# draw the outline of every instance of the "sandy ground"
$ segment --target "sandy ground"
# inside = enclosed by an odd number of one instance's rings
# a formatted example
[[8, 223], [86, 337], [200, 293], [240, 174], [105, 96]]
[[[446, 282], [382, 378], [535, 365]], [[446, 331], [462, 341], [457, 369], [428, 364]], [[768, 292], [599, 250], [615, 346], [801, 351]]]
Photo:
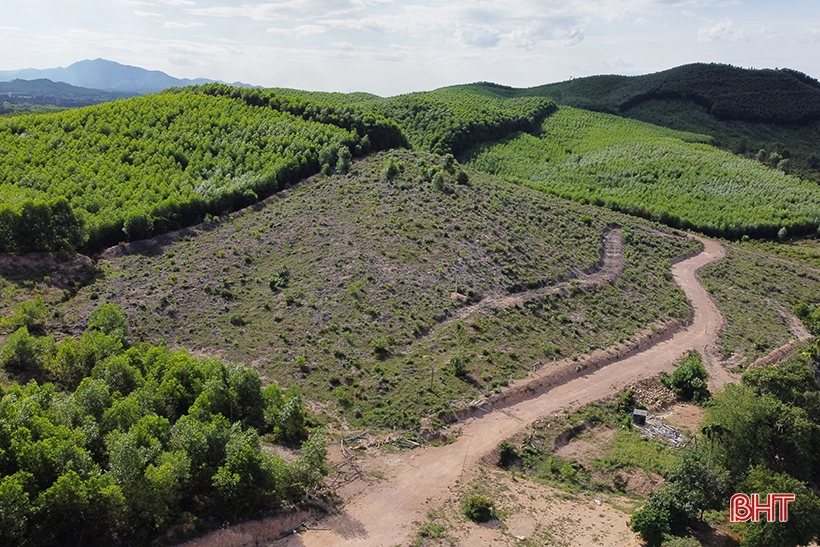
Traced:
[[693, 434], [698, 432], [699, 425], [706, 413], [705, 409], [697, 405], [680, 403], [675, 405], [663, 412], [658, 413], [657, 416], [673, 426], [687, 431]]
[[508, 546], [533, 545], [571, 546], [586, 545], [636, 547], [642, 544], [637, 537], [628, 527], [629, 518], [624, 509], [635, 505], [634, 501], [622, 496], [595, 494], [570, 494], [561, 490], [513, 477], [510, 473], [480, 468], [472, 472], [470, 482], [462, 488], [467, 491], [482, 484], [492, 484], [489, 495], [494, 501], [494, 509], [501, 519], [482, 524], [465, 521], [459, 510], [460, 497], [453, 496], [440, 508], [434, 509], [429, 516], [444, 526], [447, 538], [442, 542], [429, 542], [438, 545], [450, 543], [478, 547], [489, 545]]
[[[673, 336], [639, 353], [504, 408], [498, 408], [482, 416], [469, 419], [457, 425], [462, 430], [456, 441], [450, 444], [383, 456], [381, 462], [374, 462], [385, 479], [371, 484], [362, 483], [359, 493], [352, 495], [340, 514], [323, 519], [317, 527], [297, 536], [292, 536], [280, 544], [291, 546], [383, 546], [406, 545], [412, 538], [419, 523], [427, 520], [427, 508], [439, 506], [455, 493], [458, 487], [478, 466], [482, 457], [493, 450], [499, 442], [520, 432], [532, 421], [563, 408], [576, 408], [615, 393], [628, 383], [672, 370], [676, 359], [690, 349], [708, 355], [707, 348], [714, 344], [724, 319], [695, 277], [698, 269], [725, 256], [725, 250], [715, 242], [703, 238], [704, 252], [672, 266], [674, 279], [684, 290], [694, 307], [694, 317], [691, 325]], [[707, 366], [712, 379], [710, 386], [714, 389], [735, 378], [717, 362], [708, 362]], [[479, 538], [464, 544], [485, 544]], [[621, 545], [620, 540], [605, 544]]]

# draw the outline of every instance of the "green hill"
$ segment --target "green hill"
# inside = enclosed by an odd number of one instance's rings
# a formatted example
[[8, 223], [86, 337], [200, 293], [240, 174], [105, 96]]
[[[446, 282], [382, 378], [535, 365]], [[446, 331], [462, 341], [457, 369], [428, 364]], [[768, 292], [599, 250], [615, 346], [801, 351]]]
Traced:
[[558, 103], [593, 110], [624, 114], [644, 102], [673, 99], [690, 101], [707, 109], [708, 113], [718, 119], [781, 124], [801, 124], [820, 120], [820, 82], [804, 74], [789, 70], [753, 70], [718, 64], [691, 64], [644, 76], [594, 76], [531, 88], [524, 91], [525, 95], [542, 95], [554, 98]]
[[599, 205], [660, 221], [671, 226], [697, 230], [711, 235], [738, 238], [744, 235], [773, 238], [779, 235], [815, 233], [820, 223], [820, 189], [817, 185], [766, 167], [755, 161], [738, 157], [703, 143], [711, 141], [707, 136], [679, 132], [611, 115], [564, 107], [544, 120], [540, 135], [516, 134], [496, 143], [480, 145], [466, 156], [476, 168], [568, 198]]
[[98, 250], [121, 241], [144, 238], [201, 221], [206, 214], [222, 214], [250, 204], [308, 175], [336, 170], [344, 172], [352, 156], [409, 144], [442, 152], [458, 152], [483, 141], [500, 138], [512, 131], [532, 130], [555, 106], [546, 98], [500, 99], [454, 89], [379, 100], [368, 94], [339, 94], [235, 88], [217, 83], [52, 114], [20, 116], [0, 121], [0, 251]]
[[252, 106], [272, 106], [278, 109], [287, 104], [288, 111], [300, 114], [331, 108], [338, 112], [363, 111], [392, 120], [398, 124], [410, 145], [416, 148], [440, 154], [459, 154], [478, 143], [496, 140], [516, 131], [535, 131], [542, 120], [556, 109], [555, 103], [545, 97], [517, 97], [495, 92], [500, 86], [474, 84], [442, 88], [434, 91], [413, 93], [387, 98], [361, 93], [344, 94], [340, 93], [310, 92], [289, 89], [251, 90], [216, 84], [187, 88], [186, 90], [240, 99]]
[[802, 73], [789, 69], [772, 69], [754, 70], [716, 64], [691, 64], [644, 76], [593, 76], [516, 91], [516, 95], [548, 96], [563, 105], [620, 115], [675, 129], [711, 135], [721, 147], [765, 161], [776, 167], [780, 160], [792, 158], [799, 165], [783, 165], [783, 169], [793, 169], [802, 174], [808, 168], [814, 178], [820, 163], [817, 144], [820, 140], [820, 82]]
[[0, 121], [0, 251], [40, 251], [84, 248], [94, 251], [127, 239], [138, 239], [201, 221], [205, 214], [220, 214], [250, 204], [317, 171], [326, 163], [336, 166], [339, 158], [362, 154], [374, 149], [403, 145], [405, 141], [395, 125], [381, 117], [347, 112], [339, 114], [332, 108], [292, 108], [289, 101], [268, 108], [253, 106], [232, 98], [180, 92], [129, 99], [51, 114], [18, 116]]
[[[782, 120], [790, 120], [791, 136], [756, 155], [785, 172], [792, 169], [786, 148], [794, 139], [807, 151], [820, 137], [812, 133], [819, 90], [811, 78], [788, 71], [748, 71], [715, 65], [693, 65], [644, 78], [603, 77], [523, 90], [482, 83], [386, 98], [365, 94], [318, 93], [281, 89], [244, 89], [216, 83], [169, 91], [163, 94], [116, 101], [77, 110], [0, 119], [0, 251], [98, 251], [119, 242], [150, 237], [246, 206], [317, 172], [345, 172], [352, 157], [390, 148], [405, 147], [476, 158], [475, 147], [499, 140], [506, 144], [497, 163], [485, 145], [474, 165], [516, 180], [533, 182], [556, 193], [718, 235], [774, 237], [783, 226], [791, 233], [809, 233], [818, 226], [817, 196], [811, 186], [748, 162], [732, 160], [708, 146], [691, 144], [721, 142], [728, 134], [722, 124], [736, 124], [759, 140], [788, 131]], [[684, 94], [700, 111], [701, 118], [684, 115], [687, 107], [663, 109], [663, 115], [686, 121], [687, 127], [716, 135], [710, 138], [627, 124], [618, 125], [599, 116], [568, 123], [545, 93], [566, 101], [583, 91], [594, 98], [593, 108], [650, 112], [661, 100], [669, 102], [699, 81], [703, 95]], [[782, 117], [769, 133], [759, 131], [762, 121], [782, 110]], [[516, 151], [523, 163], [505, 166], [514, 148], [524, 146], [529, 152]], [[718, 195], [717, 208], [700, 207], [700, 201]], [[769, 82], [774, 82], [768, 100], [761, 94]], [[647, 157], [665, 149], [664, 159]], [[589, 133], [611, 132], [603, 140]], [[732, 82], [743, 87], [733, 96]], [[744, 149], [755, 149], [748, 138]]]

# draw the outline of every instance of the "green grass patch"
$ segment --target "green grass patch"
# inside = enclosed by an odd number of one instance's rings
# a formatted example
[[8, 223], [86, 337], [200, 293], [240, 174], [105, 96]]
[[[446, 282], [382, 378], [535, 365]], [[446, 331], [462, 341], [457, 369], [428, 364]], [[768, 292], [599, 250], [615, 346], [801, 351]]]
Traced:
[[648, 473], [655, 473], [661, 475], [667, 472], [675, 462], [677, 452], [666, 443], [645, 438], [635, 429], [621, 429], [616, 432], [610, 451], [609, 449], [605, 456], [595, 461], [594, 466], [605, 470], [628, 469], [640, 469]]
[[[521, 444], [515, 448], [521, 459], [521, 469], [526, 477], [573, 492], [589, 491], [610, 492], [623, 490], [624, 485], [617, 472], [638, 469], [648, 474], [665, 474], [675, 462], [678, 452], [667, 443], [657, 440], [644, 438], [631, 423], [628, 412], [618, 408], [617, 401], [605, 404], [594, 403], [581, 408], [564, 417], [554, 417], [536, 422], [530, 427]], [[587, 454], [582, 461], [556, 455], [557, 449], [571, 443], [575, 438], [597, 445], [596, 454]]]

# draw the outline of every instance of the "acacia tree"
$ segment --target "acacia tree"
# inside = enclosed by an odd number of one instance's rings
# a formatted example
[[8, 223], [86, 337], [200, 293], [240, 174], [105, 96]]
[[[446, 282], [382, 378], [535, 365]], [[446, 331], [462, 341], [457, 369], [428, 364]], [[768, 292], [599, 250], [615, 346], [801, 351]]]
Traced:
[[788, 523], [759, 521], [747, 523], [745, 536], [741, 545], [745, 547], [794, 547], [800, 545], [807, 545], [820, 537], [820, 498], [806, 487], [804, 483], [788, 475], [774, 472], [762, 466], [753, 469], [740, 488], [746, 492], [757, 493], [762, 496], [771, 493], [794, 493], [796, 497], [788, 506]]
[[104, 303], [93, 310], [90, 315], [88, 328], [91, 330], [98, 330], [107, 335], [113, 337], [123, 344], [126, 340], [129, 329], [129, 324], [127, 316], [122, 307], [114, 303]]
[[5, 477], [0, 480], [0, 547], [20, 545], [27, 532], [28, 522], [31, 517], [32, 507], [28, 492], [24, 489], [31, 475], [24, 473], [16, 473]]

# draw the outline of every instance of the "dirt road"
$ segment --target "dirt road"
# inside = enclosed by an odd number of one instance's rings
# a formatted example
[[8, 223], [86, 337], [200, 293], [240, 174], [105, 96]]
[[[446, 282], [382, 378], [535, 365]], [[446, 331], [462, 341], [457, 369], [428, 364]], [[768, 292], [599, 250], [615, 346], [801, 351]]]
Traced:
[[[563, 408], [580, 406], [587, 402], [600, 399], [614, 393], [627, 383], [671, 370], [674, 362], [683, 353], [692, 349], [705, 353], [706, 347], [714, 343], [723, 321], [722, 316], [696, 278], [697, 269], [722, 258], [726, 253], [719, 244], [703, 238], [704, 252], [673, 266], [674, 279], [684, 290], [694, 307], [694, 319], [690, 326], [667, 340], [629, 357], [505, 408], [497, 409], [481, 417], [469, 419], [461, 424], [462, 433], [455, 443], [383, 457], [384, 481], [367, 486], [345, 506], [342, 514], [327, 518], [317, 525], [323, 529], [310, 530], [298, 536], [294, 536], [285, 545], [298, 546], [384, 546], [407, 545], [414, 531], [413, 521], [424, 521], [427, 506], [444, 499], [466, 470], [478, 463], [481, 457], [494, 449], [500, 441], [514, 435], [538, 418]], [[716, 363], [708, 363], [714, 389], [733, 378]]]
[[453, 319], [463, 320], [476, 313], [488, 313], [523, 305], [530, 300], [542, 299], [549, 295], [567, 293], [575, 286], [579, 288], [592, 287], [618, 279], [623, 272], [625, 265], [623, 253], [622, 230], [613, 228], [606, 231], [603, 238], [603, 247], [601, 263], [589, 272], [576, 271], [571, 281], [567, 281], [544, 287], [510, 295], [492, 295], [477, 303], [459, 310]]

